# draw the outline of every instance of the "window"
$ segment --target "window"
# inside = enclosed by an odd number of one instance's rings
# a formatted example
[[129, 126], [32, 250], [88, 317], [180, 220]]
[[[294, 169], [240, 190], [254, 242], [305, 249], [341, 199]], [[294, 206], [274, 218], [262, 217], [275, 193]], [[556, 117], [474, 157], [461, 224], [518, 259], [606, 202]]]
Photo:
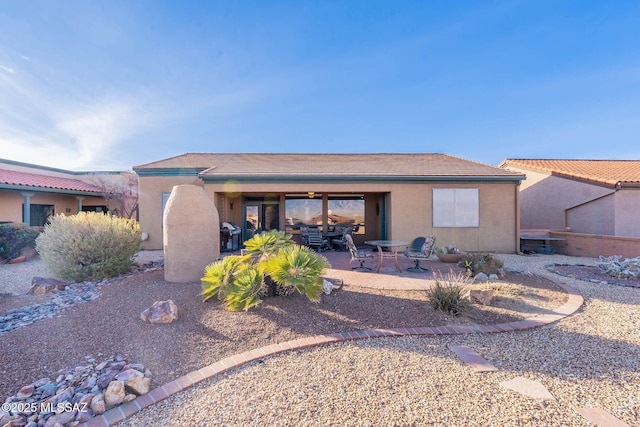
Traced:
[[477, 188], [473, 189], [463, 188], [452, 189], [442, 188], [433, 188], [433, 227], [479, 227], [479, 191]]
[[328, 225], [353, 225], [353, 233], [364, 234], [365, 214], [365, 202], [363, 196], [335, 195], [330, 195], [328, 202]]
[[[327, 218], [327, 225], [331, 231], [333, 225], [352, 225], [354, 233], [364, 234], [365, 212], [365, 203], [363, 195], [343, 194], [329, 194], [327, 198], [326, 214]], [[297, 195], [286, 195], [285, 204], [285, 223], [287, 232], [295, 234], [297, 229], [302, 225], [312, 225], [323, 226], [323, 198], [322, 194], [312, 193]]]
[[286, 228], [303, 225], [322, 225], [322, 195], [314, 194], [313, 199], [306, 195], [302, 196], [286, 196], [285, 206]]

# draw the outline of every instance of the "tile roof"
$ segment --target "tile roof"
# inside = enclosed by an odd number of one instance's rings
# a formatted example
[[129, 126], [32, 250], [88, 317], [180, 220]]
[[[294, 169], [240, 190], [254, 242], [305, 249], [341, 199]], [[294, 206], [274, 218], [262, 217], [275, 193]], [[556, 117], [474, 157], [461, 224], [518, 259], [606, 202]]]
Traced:
[[512, 177], [517, 179], [523, 175], [481, 163], [443, 154], [427, 154], [419, 153], [413, 154], [385, 153], [333, 154], [299, 153], [295, 154], [277, 153], [233, 153], [208, 154], [188, 153], [183, 155], [135, 167], [136, 171], [140, 170], [174, 168], [203, 168], [202, 176], [212, 177], [219, 176], [335, 176], [404, 177], [410, 176], [503, 177]]
[[552, 174], [585, 180], [614, 186], [620, 183], [640, 183], [640, 160], [583, 160], [561, 159], [506, 159], [501, 163], [500, 167], [518, 167], [547, 172]]
[[67, 178], [58, 177], [8, 170], [0, 169], [0, 186], [4, 184], [18, 186], [43, 188], [83, 192], [100, 193], [104, 192], [100, 188], [80, 180]]

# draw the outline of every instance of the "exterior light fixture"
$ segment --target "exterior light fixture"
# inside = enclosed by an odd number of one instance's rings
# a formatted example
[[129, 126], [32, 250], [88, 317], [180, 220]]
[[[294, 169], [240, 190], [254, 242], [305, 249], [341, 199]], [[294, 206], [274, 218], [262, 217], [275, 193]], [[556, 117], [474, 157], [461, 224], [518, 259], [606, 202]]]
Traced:
[[309, 198], [314, 198], [315, 193], [311, 191], [307, 193]]

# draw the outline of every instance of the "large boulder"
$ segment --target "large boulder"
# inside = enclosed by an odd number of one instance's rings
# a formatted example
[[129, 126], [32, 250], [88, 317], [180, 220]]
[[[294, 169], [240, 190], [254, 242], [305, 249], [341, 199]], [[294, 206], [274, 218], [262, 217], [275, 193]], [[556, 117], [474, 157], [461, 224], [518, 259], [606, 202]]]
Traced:
[[168, 300], [164, 301], [155, 301], [152, 306], [143, 311], [140, 316], [143, 321], [151, 323], [170, 323], [178, 318], [178, 312], [177, 307], [173, 301], [174, 300]]

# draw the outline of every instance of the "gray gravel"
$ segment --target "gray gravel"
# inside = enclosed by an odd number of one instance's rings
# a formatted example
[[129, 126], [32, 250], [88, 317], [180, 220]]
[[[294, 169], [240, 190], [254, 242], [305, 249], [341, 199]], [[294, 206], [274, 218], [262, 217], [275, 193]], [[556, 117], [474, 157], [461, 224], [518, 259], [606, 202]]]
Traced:
[[[640, 426], [640, 289], [598, 284], [560, 277], [547, 271], [544, 266], [552, 263], [593, 265], [594, 259], [560, 256], [532, 256], [502, 255], [506, 268], [560, 280], [577, 289], [585, 297], [585, 306], [577, 313], [555, 324], [529, 331], [510, 333], [436, 337], [412, 337], [373, 339], [335, 344], [269, 357], [208, 380], [147, 409], [121, 424], [125, 426], [318, 426], [396, 426], [401, 425], [464, 426], [593, 426], [575, 410], [582, 407], [602, 408], [632, 426]], [[538, 401], [502, 387], [500, 383], [517, 377], [523, 377], [541, 382], [555, 397], [555, 401]], [[495, 372], [477, 373], [460, 361], [447, 345], [463, 345], [471, 347], [499, 369]]]
[[[51, 274], [39, 257], [37, 257], [26, 262], [14, 264], [0, 264], [0, 295], [4, 294], [13, 295], [23, 295], [27, 293], [32, 285], [33, 277], [58, 278]], [[136, 255], [135, 260], [137, 264], [142, 264], [163, 259], [163, 251], [139, 251]]]

